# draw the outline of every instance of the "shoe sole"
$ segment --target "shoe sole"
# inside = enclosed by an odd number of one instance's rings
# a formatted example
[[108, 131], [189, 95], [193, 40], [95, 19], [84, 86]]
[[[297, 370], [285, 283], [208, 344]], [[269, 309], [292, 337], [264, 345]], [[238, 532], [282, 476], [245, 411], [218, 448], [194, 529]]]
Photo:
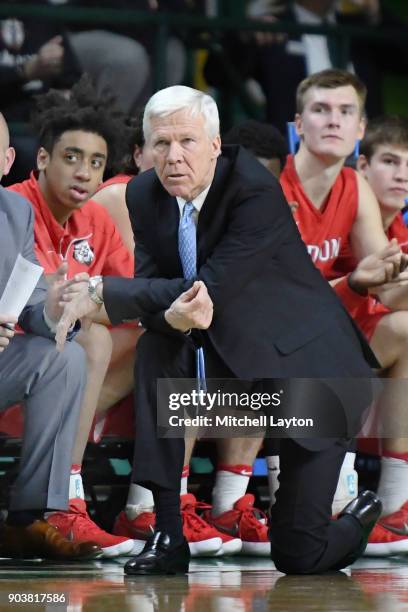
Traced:
[[270, 557], [271, 553], [271, 547], [270, 542], [253, 542], [243, 541], [242, 544], [241, 555], [255, 556], [262, 557]]
[[402, 554], [408, 554], [408, 540], [407, 539], [398, 542], [382, 543], [369, 543], [364, 551], [363, 556], [372, 557], [382, 557], [395, 555]]
[[115, 545], [107, 547], [101, 547], [103, 552], [103, 558], [111, 558], [119, 556], [126, 556], [130, 554], [134, 547], [134, 540], [130, 539]]
[[214, 538], [211, 538], [207, 540], [203, 540], [198, 542], [188, 542], [191, 556], [193, 557], [208, 556], [214, 556], [222, 547], [222, 539], [218, 537]]
[[131, 551], [127, 553], [127, 556], [135, 556], [141, 553], [146, 543], [146, 540], [141, 540], [133, 539], [133, 547]]
[[188, 573], [189, 569], [189, 564], [176, 565], [172, 567], [168, 567], [165, 571], [158, 569], [152, 570], [141, 568], [130, 571], [124, 567], [125, 574], [129, 576], [135, 576], [139, 575], [143, 576], [148, 575], [169, 575], [184, 574]]
[[223, 542], [222, 545], [221, 550], [216, 553], [216, 557], [236, 555], [240, 553], [242, 548], [242, 542], [239, 538], [235, 538], [227, 542]]

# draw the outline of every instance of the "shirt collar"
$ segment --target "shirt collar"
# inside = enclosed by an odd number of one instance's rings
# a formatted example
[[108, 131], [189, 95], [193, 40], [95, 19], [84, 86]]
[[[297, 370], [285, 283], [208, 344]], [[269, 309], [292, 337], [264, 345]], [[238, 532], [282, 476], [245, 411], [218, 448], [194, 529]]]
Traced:
[[[199, 213], [203, 205], [210, 188], [211, 186], [211, 182], [210, 185], [205, 189], [195, 198], [191, 202], [198, 213]], [[188, 201], [180, 197], [176, 197], [180, 213], [180, 217], [182, 215], [185, 203]]]

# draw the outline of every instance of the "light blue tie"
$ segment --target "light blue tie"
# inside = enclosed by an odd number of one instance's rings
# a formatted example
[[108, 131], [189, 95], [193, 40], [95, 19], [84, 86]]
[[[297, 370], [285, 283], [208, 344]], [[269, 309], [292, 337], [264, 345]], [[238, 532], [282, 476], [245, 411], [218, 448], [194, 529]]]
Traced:
[[[196, 228], [196, 224], [193, 216], [195, 209], [191, 202], [185, 202], [182, 216], [180, 220], [178, 236], [179, 253], [182, 265], [184, 277], [188, 280], [195, 278], [197, 271], [197, 251]], [[199, 390], [206, 391], [204, 352], [202, 348], [196, 349], [196, 370]]]

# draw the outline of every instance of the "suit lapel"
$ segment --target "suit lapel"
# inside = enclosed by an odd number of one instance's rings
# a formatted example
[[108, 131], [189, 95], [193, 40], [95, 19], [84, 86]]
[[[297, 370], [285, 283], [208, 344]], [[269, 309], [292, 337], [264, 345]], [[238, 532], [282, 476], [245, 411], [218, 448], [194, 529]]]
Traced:
[[225, 180], [228, 173], [229, 163], [227, 159], [220, 157], [217, 161], [216, 169], [213, 181], [198, 218], [197, 237], [197, 262], [198, 268], [204, 263], [208, 256], [209, 237], [215, 232], [211, 231], [218, 227], [217, 218], [222, 212], [221, 202], [224, 194], [225, 184]]
[[158, 199], [156, 210], [156, 228], [155, 233], [161, 242], [157, 246], [157, 253], [163, 254], [164, 258], [163, 263], [164, 267], [170, 275], [177, 277], [183, 277], [182, 268], [178, 250], [178, 242], [179, 210], [176, 198], [171, 196], [162, 189]]

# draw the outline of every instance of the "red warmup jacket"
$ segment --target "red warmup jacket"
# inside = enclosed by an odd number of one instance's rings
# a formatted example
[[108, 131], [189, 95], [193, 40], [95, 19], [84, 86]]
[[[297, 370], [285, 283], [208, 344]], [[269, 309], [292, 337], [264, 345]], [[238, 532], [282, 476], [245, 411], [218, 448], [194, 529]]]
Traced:
[[81, 209], [75, 210], [63, 226], [58, 223], [52, 214], [40, 190], [36, 175], [32, 172], [28, 180], [13, 185], [7, 188], [24, 196], [33, 206], [35, 213], [35, 223], [34, 227], [36, 255], [46, 274], [53, 274], [64, 259], [68, 262], [68, 279], [80, 272], [87, 272], [90, 276], [97, 275], [109, 275], [129, 277], [134, 277], [134, 262], [133, 257], [123, 243], [112, 219], [104, 208], [92, 200], [88, 200]]

